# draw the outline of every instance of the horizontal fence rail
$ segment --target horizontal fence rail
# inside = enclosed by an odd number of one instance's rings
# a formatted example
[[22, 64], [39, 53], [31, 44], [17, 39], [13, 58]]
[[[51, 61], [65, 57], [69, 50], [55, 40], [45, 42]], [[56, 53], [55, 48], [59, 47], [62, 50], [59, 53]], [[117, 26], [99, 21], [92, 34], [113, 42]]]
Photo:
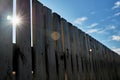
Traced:
[[[12, 42], [12, 25], [8, 23], [8, 22], [6, 18], [7, 13], [12, 15], [13, 9], [13, 1], [11, 0], [1, 0], [0, 3], [0, 80], [120, 80], [120, 56], [116, 53], [111, 50], [101, 43], [75, 26], [68, 22], [58, 14], [54, 12], [53, 14], [52, 10], [45, 6], [43, 4], [36, 0], [32, 0], [32, 18], [31, 17], [30, 8], [30, 0], [17, 0], [16, 15], [17, 15], [21, 16], [23, 24], [17, 25], [16, 30], [16, 42], [14, 45]], [[33, 45], [31, 48], [31, 32], [33, 36], [32, 43], [33, 41]], [[32, 26], [32, 33], [31, 31], [31, 27]], [[32, 24], [31, 23], [31, 19], [32, 19]]]

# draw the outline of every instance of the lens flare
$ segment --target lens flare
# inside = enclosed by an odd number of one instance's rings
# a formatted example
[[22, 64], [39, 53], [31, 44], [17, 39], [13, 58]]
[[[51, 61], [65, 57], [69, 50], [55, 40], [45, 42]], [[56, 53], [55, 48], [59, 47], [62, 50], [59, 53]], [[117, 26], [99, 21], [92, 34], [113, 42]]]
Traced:
[[57, 32], [53, 32], [51, 35], [52, 39], [54, 40], [58, 40], [60, 38], [60, 34]]
[[92, 52], [92, 49], [89, 49], [90, 52]]
[[15, 17], [13, 17], [12, 22], [12, 24], [17, 25], [19, 25], [21, 23], [21, 19], [17, 16]]
[[15, 17], [9, 16], [8, 14], [7, 19], [9, 21], [14, 25], [17, 25], [21, 24], [21, 18], [17, 16]]
[[7, 18], [7, 20], [11, 20], [11, 16], [8, 15]]
[[16, 75], [16, 72], [14, 71], [11, 73], [14, 75]]

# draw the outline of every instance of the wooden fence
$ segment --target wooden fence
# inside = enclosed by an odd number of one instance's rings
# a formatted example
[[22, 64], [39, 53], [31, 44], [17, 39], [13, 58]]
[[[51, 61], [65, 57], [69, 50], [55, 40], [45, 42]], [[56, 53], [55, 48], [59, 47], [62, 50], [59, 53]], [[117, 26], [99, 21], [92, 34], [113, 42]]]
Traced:
[[33, 38], [33, 45], [31, 48], [31, 25], [30, 18], [31, 20], [30, 13], [30, 0], [17, 0], [17, 15], [20, 15], [22, 19], [22, 24], [17, 26], [16, 33], [17, 37], [16, 38], [16, 44], [12, 44], [12, 26], [6, 19], [6, 15], [8, 14], [12, 14], [13, 3], [12, 0], [0, 0], [0, 80], [119, 80], [120, 78], [120, 56], [93, 38], [89, 35], [79, 29], [75, 26], [68, 22], [63, 18], [62, 18], [56, 13], [52, 13], [52, 10], [48, 8], [36, 0], [33, 0], [32, 5], [32, 18], [33, 34], [32, 32]]

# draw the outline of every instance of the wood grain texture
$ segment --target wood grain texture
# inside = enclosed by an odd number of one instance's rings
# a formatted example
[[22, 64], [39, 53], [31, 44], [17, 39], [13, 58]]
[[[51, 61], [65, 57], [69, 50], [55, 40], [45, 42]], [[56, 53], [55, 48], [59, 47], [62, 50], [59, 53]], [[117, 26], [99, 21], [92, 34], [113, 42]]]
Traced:
[[47, 76], [46, 75], [46, 65], [45, 61], [46, 63], [45, 59], [46, 61], [45, 57], [46, 59], [45, 44], [45, 34], [44, 19], [43, 10], [43, 6], [40, 2], [36, 1], [33, 1], [33, 9], [32, 7], [33, 13], [32, 12], [33, 16], [33, 45], [34, 51], [33, 55], [35, 55], [35, 58], [32, 59], [35, 59], [34, 62], [35, 60], [34, 65], [33, 63], [35, 69], [33, 70], [35, 70], [34, 73], [34, 79], [37, 80], [41, 80], [39, 79], [44, 80], [46, 80]]
[[12, 25], [8, 19], [7, 21], [7, 16], [10, 15], [12, 15], [13, 9], [13, 0], [0, 0], [0, 80], [8, 80], [12, 79], [12, 58], [13, 58], [12, 55], [13, 57], [12, 50]]
[[60, 16], [56, 13], [53, 13], [53, 23], [54, 33], [55, 33], [57, 34], [53, 37], [56, 37], [55, 41], [54, 39], [54, 44], [56, 59], [56, 66], [58, 78], [58, 80], [64, 80], [64, 54], [62, 50], [63, 49], [62, 46], [62, 38], [61, 25], [61, 20]]
[[68, 22], [64, 19], [62, 17], [61, 21], [62, 35], [62, 43], [64, 55], [65, 71], [65, 80], [73, 80], [72, 70], [71, 57], [71, 51], [70, 42], [70, 38], [69, 27]]
[[70, 36], [70, 40], [71, 54], [71, 64], [72, 62], [71, 66], [72, 65], [73, 79], [73, 80], [77, 80], [78, 76], [77, 78], [77, 67], [76, 54], [76, 48], [75, 39], [76, 41], [75, 36], [75, 27], [73, 27], [73, 25], [69, 23], [69, 26], [70, 30], [69, 28]]
[[22, 24], [18, 25], [16, 29], [16, 45], [18, 46], [19, 50], [19, 54], [23, 55], [21, 56], [23, 57], [19, 56], [19, 63], [18, 61], [19, 65], [19, 69], [18, 67], [19, 71], [17, 73], [17, 80], [31, 80], [32, 78], [32, 67], [31, 52], [31, 32], [30, 17], [30, 0], [17, 0], [17, 9], [16, 7], [17, 16], [20, 16], [22, 20]]
[[46, 34], [45, 35], [45, 43], [46, 55], [47, 73], [48, 77], [47, 80], [57, 80], [57, 76], [56, 65], [55, 50], [54, 45], [54, 36], [53, 38], [54, 33], [53, 35], [54, 30], [52, 26], [53, 26], [52, 23], [53, 19], [52, 18], [52, 13], [50, 9], [44, 6], [44, 11], [43, 9], [44, 13], [44, 25]]

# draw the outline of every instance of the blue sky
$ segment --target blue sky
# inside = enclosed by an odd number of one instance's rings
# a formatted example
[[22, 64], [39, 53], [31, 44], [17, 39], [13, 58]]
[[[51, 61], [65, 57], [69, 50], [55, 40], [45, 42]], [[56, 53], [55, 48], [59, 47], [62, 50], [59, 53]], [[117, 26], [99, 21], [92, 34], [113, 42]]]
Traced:
[[115, 51], [120, 54], [120, 22], [120, 0], [38, 0], [46, 6], [50, 8], [54, 12], [56, 12], [64, 18], [69, 22], [70, 22], [76, 26], [80, 29], [87, 33], [105, 45], [109, 48]]

